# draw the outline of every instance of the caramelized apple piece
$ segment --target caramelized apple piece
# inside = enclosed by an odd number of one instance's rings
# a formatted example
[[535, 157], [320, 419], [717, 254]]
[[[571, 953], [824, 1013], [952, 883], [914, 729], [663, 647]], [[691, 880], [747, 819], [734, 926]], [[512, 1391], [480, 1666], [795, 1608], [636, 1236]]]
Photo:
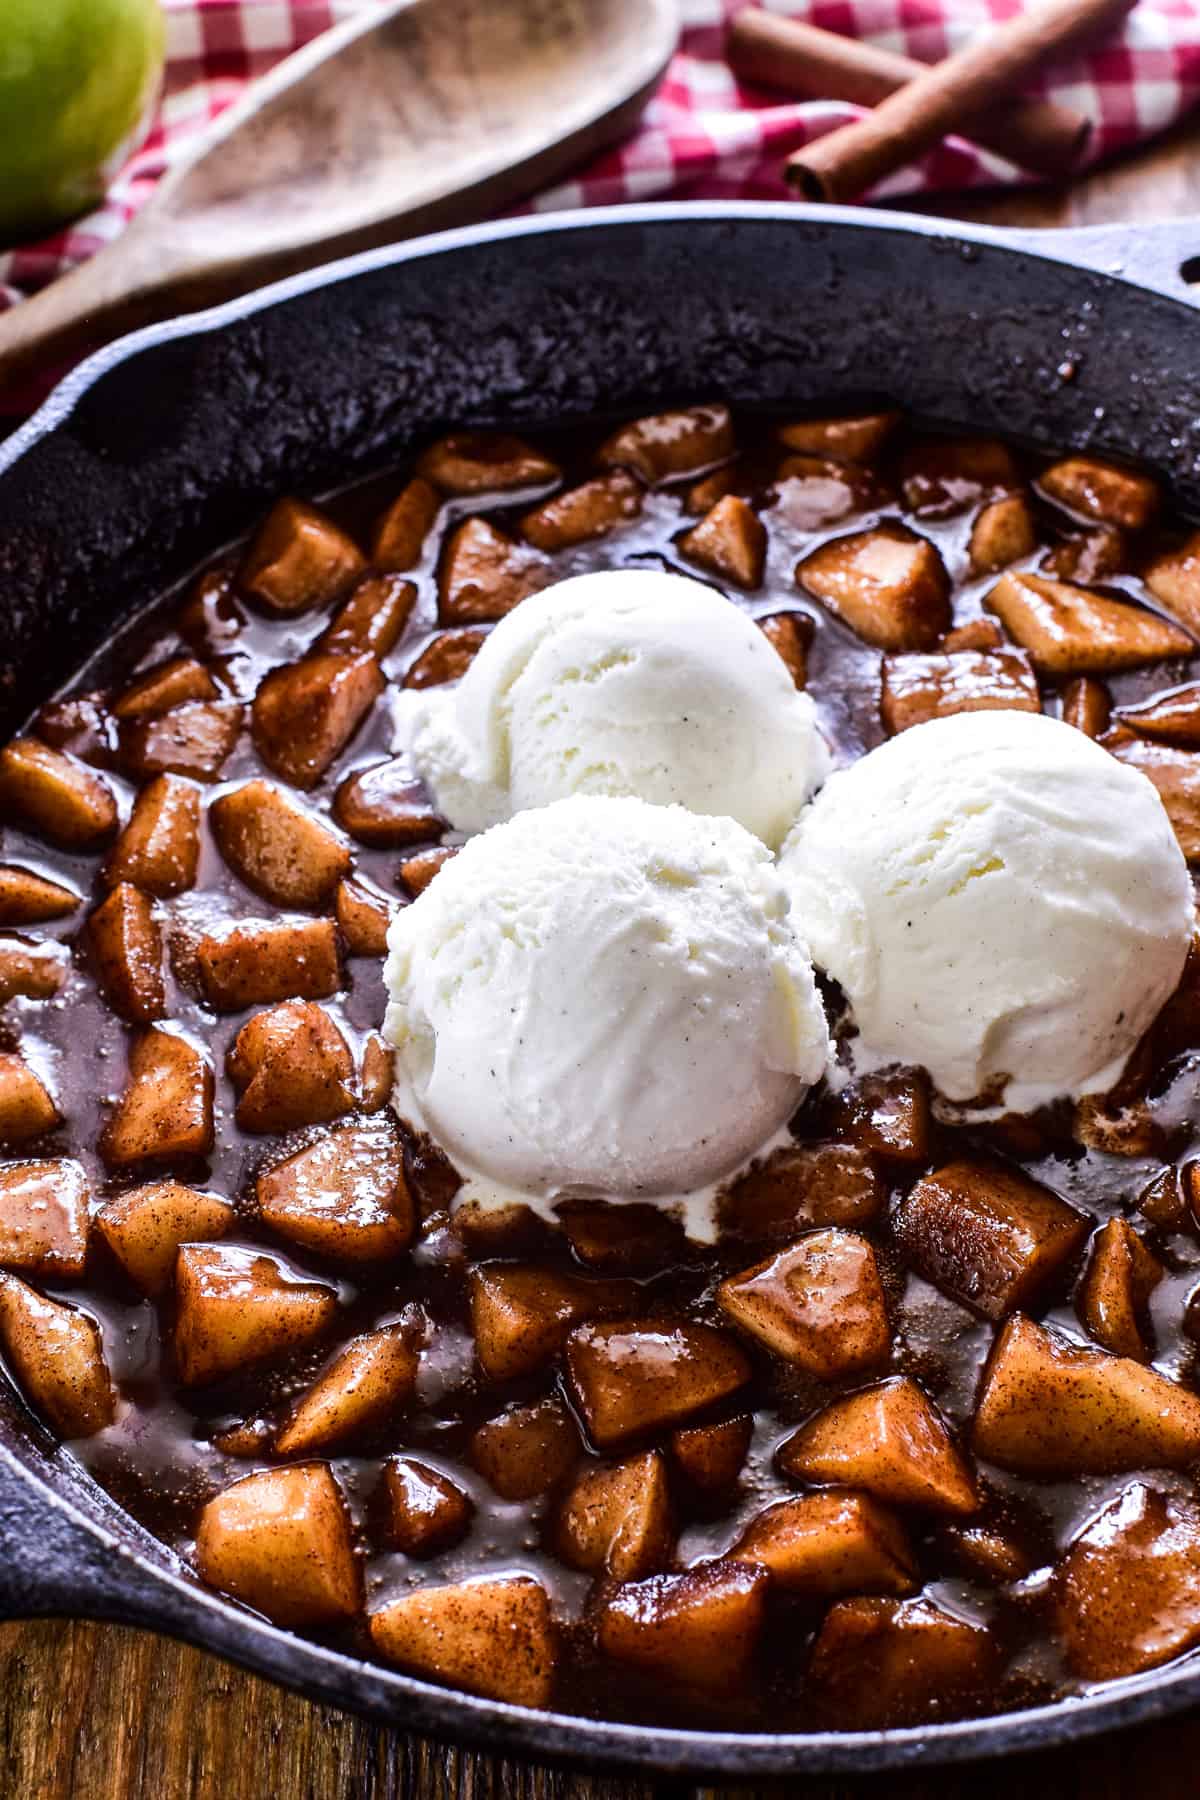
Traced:
[[985, 652], [1005, 648], [1007, 640], [995, 618], [981, 616], [969, 620], [947, 632], [940, 645], [941, 651], [947, 654], [962, 651], [974, 651]]
[[684, 494], [684, 510], [694, 516], [706, 514], [721, 499], [730, 494], [746, 491], [736, 461], [730, 461], [690, 483]]
[[410, 1400], [415, 1389], [418, 1362], [417, 1351], [408, 1332], [401, 1325], [392, 1325], [358, 1336], [345, 1345], [293, 1408], [274, 1445], [279, 1455], [308, 1454], [338, 1448], [379, 1428]]
[[830, 1596], [852, 1593], [908, 1594], [917, 1586], [915, 1558], [906, 1531], [895, 1514], [865, 1493], [829, 1491], [776, 1502], [754, 1516], [730, 1553], [731, 1557], [766, 1568], [778, 1587], [807, 1594]]
[[1028, 1304], [1076, 1254], [1088, 1235], [1089, 1220], [1053, 1193], [1014, 1169], [962, 1159], [943, 1166], [918, 1182], [902, 1202], [893, 1221], [898, 1242], [911, 1265], [936, 1287], [990, 1319], [997, 1319]]
[[[553, 1229], [543, 1216], [524, 1203], [483, 1201], [473, 1198], [465, 1198], [454, 1207], [449, 1220], [450, 1228], [470, 1260], [500, 1256], [523, 1256], [545, 1251], [552, 1240]], [[425, 1138], [420, 1154], [427, 1175], [433, 1174], [431, 1197], [434, 1211], [448, 1208], [461, 1181], [453, 1167], [429, 1140]], [[407, 1154], [408, 1166], [411, 1172], [414, 1160], [411, 1142]], [[422, 1210], [427, 1215], [429, 1208], [427, 1204]], [[438, 1157], [441, 1163], [440, 1169], [435, 1162]]]
[[764, 1624], [769, 1577], [764, 1569], [728, 1558], [694, 1567], [681, 1574], [664, 1574], [619, 1586], [604, 1599], [598, 1611], [597, 1640], [601, 1653], [675, 1687], [722, 1695], [746, 1681]]
[[557, 552], [607, 535], [641, 515], [643, 490], [640, 484], [624, 470], [618, 469], [608, 475], [594, 478], [573, 489], [549, 499], [523, 516], [519, 528], [526, 541], [545, 553]]
[[192, 658], [178, 657], [146, 671], [131, 684], [112, 705], [112, 713], [118, 720], [131, 720], [163, 713], [188, 702], [218, 699], [218, 689], [205, 665]]
[[466, 1493], [440, 1471], [411, 1456], [392, 1456], [384, 1467], [384, 1492], [387, 1509], [386, 1535], [391, 1546], [413, 1558], [432, 1557], [454, 1546], [467, 1534], [476, 1508]]
[[237, 574], [238, 587], [271, 613], [290, 616], [327, 604], [338, 598], [363, 571], [363, 558], [354, 542], [321, 512], [292, 498], [277, 502], [250, 543]]
[[116, 1413], [116, 1397], [103, 1353], [99, 1329], [92, 1319], [68, 1305], [45, 1298], [13, 1275], [0, 1275], [0, 1343], [23, 1391], [65, 1439], [88, 1437], [112, 1423]]
[[1077, 1312], [1091, 1339], [1118, 1355], [1145, 1363], [1150, 1360], [1151, 1348], [1145, 1317], [1149, 1296], [1164, 1274], [1163, 1266], [1125, 1219], [1110, 1219], [1095, 1235], [1089, 1262], [1078, 1296]]
[[672, 1520], [666, 1469], [659, 1451], [651, 1451], [616, 1464], [590, 1464], [578, 1476], [563, 1500], [554, 1531], [557, 1553], [573, 1568], [605, 1574], [618, 1581], [635, 1580], [659, 1571], [670, 1559], [672, 1544]]
[[745, 588], [757, 588], [762, 581], [767, 549], [767, 529], [748, 502], [735, 495], [728, 495], [718, 501], [704, 517], [678, 539], [678, 547], [684, 556], [722, 578]]
[[163, 1295], [171, 1285], [178, 1251], [182, 1244], [217, 1240], [230, 1232], [236, 1221], [235, 1208], [223, 1197], [169, 1181], [136, 1187], [107, 1202], [95, 1218], [99, 1233], [134, 1285], [149, 1296]]
[[66, 947], [54, 941], [28, 942], [16, 936], [0, 934], [0, 1005], [18, 996], [36, 999], [48, 999], [58, 993], [65, 981], [69, 964], [69, 954]]
[[718, 403], [646, 416], [621, 427], [602, 444], [595, 459], [601, 468], [624, 467], [632, 470], [652, 485], [693, 473], [729, 457], [734, 452], [733, 430], [728, 408]]
[[400, 640], [417, 598], [417, 589], [413, 583], [388, 574], [375, 574], [363, 577], [337, 612], [315, 647], [324, 652], [345, 655], [369, 654], [379, 660], [390, 654]]
[[1102, 523], [1129, 530], [1140, 530], [1150, 523], [1159, 508], [1160, 494], [1158, 484], [1152, 477], [1085, 456], [1072, 456], [1047, 468], [1039, 478], [1038, 487], [1045, 496], [1074, 512]]
[[203, 1580], [287, 1628], [328, 1624], [353, 1617], [361, 1606], [361, 1577], [352, 1546], [350, 1521], [336, 1481], [327, 1464], [315, 1463], [300, 1467], [264, 1470], [241, 1479], [205, 1504], [196, 1532], [196, 1566]]
[[1200, 632], [1200, 532], [1193, 532], [1179, 548], [1159, 555], [1144, 569], [1142, 578], [1148, 591], [1183, 622], [1190, 629]]
[[660, 1207], [650, 1203], [624, 1202], [615, 1203], [580, 1198], [559, 1201], [555, 1211], [575, 1257], [590, 1269], [652, 1273], [687, 1259], [688, 1243], [681, 1223]]
[[580, 1447], [578, 1434], [564, 1406], [556, 1399], [552, 1398], [512, 1407], [477, 1428], [470, 1439], [469, 1456], [475, 1468], [501, 1497], [508, 1500], [525, 1500], [544, 1493], [564, 1479], [578, 1458]]
[[155, 778], [139, 791], [129, 820], [104, 865], [103, 878], [112, 887], [126, 882], [157, 898], [169, 898], [192, 887], [196, 881], [200, 843], [200, 793], [188, 780], [166, 773]]
[[420, 476], [408, 482], [376, 523], [372, 544], [372, 560], [381, 571], [392, 573], [408, 571], [420, 559], [425, 541], [435, 521], [440, 503], [438, 494], [430, 483]]
[[878, 1366], [887, 1360], [891, 1341], [884, 1293], [872, 1245], [858, 1234], [832, 1229], [810, 1233], [796, 1244], [748, 1270], [723, 1281], [717, 1289], [717, 1303], [733, 1322], [780, 1358], [797, 1364], [820, 1379], [830, 1380]]
[[177, 1308], [173, 1346], [180, 1379], [188, 1387], [213, 1382], [239, 1370], [274, 1360], [311, 1345], [331, 1327], [338, 1308], [333, 1288], [300, 1275], [279, 1256], [243, 1247], [185, 1244], [178, 1252], [175, 1281]]
[[216, 1012], [234, 1012], [291, 998], [310, 1000], [325, 999], [337, 991], [341, 978], [335, 927], [332, 920], [247, 920], [218, 928], [199, 939], [195, 947], [196, 969], [206, 1003]]
[[15, 926], [35, 924], [67, 916], [76, 910], [82, 902], [80, 896], [68, 887], [18, 865], [0, 865], [0, 925]]
[[519, 437], [495, 432], [455, 432], [436, 441], [423, 452], [417, 462], [417, 474], [448, 494], [458, 496], [504, 492], [556, 482], [562, 478], [558, 465]]
[[962, 651], [949, 654], [884, 656], [882, 670], [881, 719], [889, 737], [921, 723], [963, 712], [998, 709], [1037, 712], [1041, 710], [1039, 687], [1029, 657], [1020, 650], [1001, 650], [985, 653]]
[[981, 508], [972, 525], [969, 546], [970, 569], [973, 575], [996, 573], [1033, 552], [1037, 542], [1035, 526], [1028, 499], [1023, 493], [1011, 493], [991, 501]]
[[120, 883], [88, 919], [88, 936], [100, 983], [115, 1011], [131, 1022], [145, 1024], [165, 1016], [166, 1002], [162, 963], [162, 938], [149, 896], [127, 883]]
[[789, 1476], [811, 1483], [860, 1488], [896, 1505], [953, 1515], [970, 1515], [978, 1509], [979, 1500], [973, 1476], [940, 1415], [913, 1380], [895, 1376], [833, 1403], [804, 1424], [779, 1450], [779, 1467]]
[[[354, 1074], [353, 1058], [342, 1034], [324, 1009], [310, 1002], [290, 1001], [255, 1015], [241, 1028], [227, 1056], [226, 1068], [240, 1096], [236, 1112], [238, 1126], [249, 1132], [279, 1132], [340, 1117], [355, 1106], [350, 1084]], [[294, 1182], [287, 1176], [278, 1187], [280, 1194], [290, 1191]]]
[[858, 513], [878, 506], [884, 498], [883, 489], [864, 468], [806, 455], [792, 455], [780, 462], [771, 492], [773, 517], [784, 520], [795, 532], [810, 533], [821, 531]]
[[0, 812], [67, 850], [91, 851], [100, 847], [114, 834], [118, 822], [116, 801], [109, 786], [93, 771], [70, 756], [25, 736], [12, 739], [0, 752]]
[[256, 1190], [262, 1220], [274, 1231], [308, 1249], [345, 1261], [372, 1263], [398, 1255], [408, 1248], [415, 1234], [416, 1218], [404, 1171], [402, 1150], [396, 1131], [384, 1121], [364, 1120], [338, 1126], [304, 1149], [258, 1176]]
[[60, 1113], [48, 1089], [38, 1076], [17, 1053], [0, 1052], [0, 1143], [15, 1144], [41, 1135], [61, 1122]]
[[1142, 701], [1119, 708], [1116, 715], [1117, 722], [1138, 735], [1187, 748], [1200, 748], [1200, 683], [1190, 683], [1161, 692]]
[[294, 664], [273, 669], [259, 686], [252, 706], [252, 734], [259, 754], [272, 771], [294, 786], [306, 790], [315, 787], [352, 738], [386, 684], [373, 655], [317, 652]]
[[213, 1143], [213, 1072], [205, 1057], [189, 1040], [171, 1030], [153, 1026], [136, 1036], [129, 1051], [129, 1075], [125, 1091], [98, 1141], [101, 1154], [110, 1167], [123, 1168], [145, 1160], [166, 1161], [209, 1154]]
[[949, 1612], [931, 1600], [856, 1597], [837, 1601], [826, 1616], [812, 1650], [806, 1684], [822, 1718], [844, 1730], [873, 1730], [952, 1716], [981, 1699], [993, 1682], [999, 1665], [999, 1648], [988, 1627]]
[[930, 650], [950, 624], [949, 580], [934, 545], [899, 525], [886, 525], [828, 541], [798, 564], [796, 581], [821, 602], [865, 642], [887, 651]]
[[1185, 1228], [1188, 1218], [1189, 1188], [1193, 1212], [1195, 1208], [1195, 1178], [1190, 1167], [1184, 1179], [1175, 1167], [1167, 1167], [1143, 1189], [1137, 1200], [1137, 1208], [1152, 1226], [1169, 1233], [1177, 1233]]
[[461, 522], [447, 536], [439, 571], [439, 620], [446, 624], [488, 623], [499, 619], [551, 579], [551, 566], [539, 550], [519, 544], [482, 518], [472, 517]]
[[194, 584], [189, 598], [177, 616], [177, 627], [182, 638], [202, 656], [210, 656], [230, 650], [248, 622], [233, 596], [232, 570], [226, 565], [218, 565], [202, 571]]
[[1200, 754], [1166, 745], [1122, 735], [1111, 734], [1106, 746], [1117, 759], [1141, 771], [1157, 788], [1182, 851], [1189, 862], [1200, 862]]
[[1039, 567], [1043, 572], [1059, 579], [1085, 585], [1102, 581], [1130, 566], [1124, 534], [1110, 527], [1099, 527], [1088, 531], [1067, 532], [1040, 558]]
[[900, 421], [900, 414], [894, 410], [876, 413], [790, 422], [777, 427], [775, 435], [787, 449], [848, 462], [869, 462], [875, 459]]
[[769, 615], [757, 621], [762, 631], [786, 665], [797, 688], [803, 690], [807, 684], [808, 651], [814, 634], [813, 622], [807, 614], [789, 612]]
[[1190, 1502], [1135, 1481], [1102, 1509], [1073, 1541], [1054, 1574], [1054, 1626], [1073, 1672], [1089, 1681], [1109, 1680], [1136, 1674], [1176, 1658], [1200, 1642], [1200, 1511]]
[[566, 1346], [566, 1371], [573, 1399], [594, 1444], [602, 1451], [682, 1422], [738, 1392], [750, 1378], [750, 1365], [741, 1350], [726, 1334], [701, 1324], [618, 1323], [581, 1325], [569, 1335]]
[[63, 751], [84, 762], [95, 765], [111, 765], [115, 759], [117, 744], [117, 727], [104, 693], [94, 692], [51, 701], [42, 706], [34, 716], [30, 735], [57, 750]]
[[1137, 668], [1164, 658], [1190, 656], [1197, 648], [1189, 636], [1168, 621], [1139, 607], [1066, 583], [1026, 572], [1003, 574], [987, 596], [986, 606], [1000, 617], [1009, 635], [1027, 651], [1037, 672], [1057, 677], [1105, 674]]
[[547, 1707], [553, 1692], [558, 1646], [545, 1588], [528, 1576], [478, 1578], [446, 1586], [425, 1587], [403, 1595], [368, 1617], [371, 1638], [378, 1653], [411, 1674], [486, 1698], [524, 1707]]
[[985, 1371], [974, 1424], [974, 1446], [979, 1455], [1015, 1473], [1051, 1477], [1123, 1472], [1146, 1467], [1184, 1467], [1200, 1456], [1200, 1396], [1133, 1360], [1072, 1343], [1018, 1314], [1001, 1330]]
[[443, 632], [434, 638], [412, 662], [404, 676], [404, 687], [418, 689], [458, 681], [464, 675], [488, 634], [478, 629], [463, 629]]
[[6, 1163], [0, 1163], [0, 1265], [50, 1279], [80, 1277], [84, 1273], [89, 1227], [89, 1185], [85, 1169], [77, 1162], [66, 1158]]
[[243, 707], [234, 701], [203, 701], [184, 704], [166, 713], [133, 721], [120, 733], [122, 763], [139, 782], [164, 774], [191, 777], [202, 782], [216, 781], [240, 734], [243, 721]]
[[383, 957], [387, 949], [387, 933], [392, 915], [392, 907], [387, 897], [361, 879], [340, 881], [335, 896], [336, 917], [348, 953], [352, 956]]
[[925, 442], [911, 447], [901, 462], [901, 484], [905, 500], [916, 513], [931, 517], [948, 517], [978, 503], [981, 499], [1005, 495], [1020, 487], [1020, 474], [1009, 448], [997, 440], [985, 438], [953, 438]]
[[1111, 712], [1111, 695], [1103, 682], [1091, 677], [1079, 677], [1069, 682], [1063, 690], [1061, 714], [1063, 720], [1093, 739], [1100, 737], [1108, 725]]
[[938, 1533], [938, 1542], [954, 1559], [971, 1580], [981, 1580], [989, 1585], [1004, 1586], [1023, 1579], [1032, 1572], [1037, 1560], [1017, 1539], [1012, 1530], [995, 1519], [969, 1524], [944, 1525]]
[[471, 1320], [478, 1359], [486, 1380], [502, 1383], [534, 1372], [556, 1357], [574, 1324], [627, 1310], [638, 1294], [630, 1283], [588, 1280], [532, 1264], [496, 1263], [473, 1268], [470, 1277]]
[[930, 1083], [924, 1070], [899, 1068], [861, 1076], [841, 1091], [832, 1110], [835, 1135], [848, 1139], [863, 1150], [887, 1160], [905, 1163], [925, 1163], [929, 1160], [931, 1128]]
[[362, 1110], [370, 1115], [382, 1110], [390, 1100], [394, 1082], [394, 1051], [377, 1033], [371, 1033], [363, 1045], [361, 1059], [360, 1092]]
[[394, 758], [349, 775], [336, 792], [332, 811], [336, 820], [354, 839], [373, 848], [399, 849], [440, 835], [445, 823], [430, 809], [403, 758]]
[[416, 898], [425, 890], [438, 872], [457, 852], [455, 846], [438, 846], [424, 850], [406, 858], [400, 863], [398, 871], [399, 880], [410, 897]]
[[222, 795], [209, 807], [209, 819], [215, 840], [226, 862], [249, 888], [278, 905], [317, 909], [327, 904], [339, 882], [349, 873], [352, 860], [349, 848], [315, 816], [273, 783], [255, 779]]
[[674, 1462], [685, 1479], [704, 1496], [724, 1496], [737, 1485], [753, 1434], [753, 1417], [749, 1414], [741, 1414], [720, 1423], [680, 1428], [671, 1434], [670, 1449]]
[[785, 1147], [737, 1178], [721, 1198], [722, 1231], [757, 1243], [789, 1239], [806, 1226], [853, 1226], [868, 1223], [879, 1215], [884, 1205], [884, 1190], [869, 1156], [855, 1146], [829, 1145]]

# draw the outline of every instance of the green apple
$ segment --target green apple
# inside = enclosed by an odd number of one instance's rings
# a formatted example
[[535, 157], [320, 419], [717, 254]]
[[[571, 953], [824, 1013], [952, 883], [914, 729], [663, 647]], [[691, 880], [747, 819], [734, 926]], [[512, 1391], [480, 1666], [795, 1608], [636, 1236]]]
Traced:
[[144, 131], [162, 70], [164, 30], [159, 0], [0, 0], [0, 241], [12, 243], [60, 225], [97, 204], [111, 175]]

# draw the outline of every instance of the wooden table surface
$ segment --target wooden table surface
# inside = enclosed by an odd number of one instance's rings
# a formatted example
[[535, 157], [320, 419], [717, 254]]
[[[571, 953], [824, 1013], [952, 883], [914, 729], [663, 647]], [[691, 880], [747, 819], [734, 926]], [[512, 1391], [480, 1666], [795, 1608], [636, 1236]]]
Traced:
[[[555, 1771], [454, 1749], [379, 1727], [311, 1703], [194, 1650], [133, 1630], [56, 1620], [0, 1626], [0, 1798], [16, 1800], [210, 1800], [391, 1800], [410, 1795], [425, 1800], [650, 1800], [651, 1795], [683, 1800], [689, 1784], [628, 1780]], [[964, 1770], [885, 1779], [888, 1800], [1007, 1800], [1013, 1795], [1070, 1800], [1175, 1800], [1200, 1793], [1200, 1721], [1200, 1715], [1065, 1751]], [[1152, 148], [1077, 184], [1072, 190], [960, 200], [936, 210], [997, 224], [1093, 224], [1195, 213], [1200, 253], [1200, 120], [1198, 116]], [[786, 1785], [804, 1800], [862, 1800], [884, 1793], [884, 1783], [820, 1779]], [[696, 1800], [717, 1800], [717, 1790], [697, 1789]], [[719, 1790], [745, 1800], [752, 1790]]]

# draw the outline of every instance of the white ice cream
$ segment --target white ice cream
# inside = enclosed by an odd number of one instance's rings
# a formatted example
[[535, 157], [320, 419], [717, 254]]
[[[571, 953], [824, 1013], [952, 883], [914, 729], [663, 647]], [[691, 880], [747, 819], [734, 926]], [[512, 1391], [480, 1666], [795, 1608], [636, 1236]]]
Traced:
[[1189, 873], [1158, 794], [1149, 781], [1070, 726], [1037, 714], [992, 711], [960, 715], [909, 729], [831, 779], [787, 839], [780, 864], [816, 965], [842, 985], [859, 1031], [851, 1050], [858, 1069], [898, 1062], [925, 1066], [944, 1096], [959, 1103], [986, 1096], [1022, 1112], [1059, 1097], [1104, 1092], [1114, 1084], [1133, 1048], [1179, 980], [1195, 920]]
[[811, 698], [797, 691], [780, 657], [748, 616], [713, 589], [684, 577], [648, 570], [611, 570], [575, 577], [526, 600], [496, 626], [457, 688], [407, 691], [397, 696], [398, 748], [407, 749], [445, 817], [458, 829], [474, 833], [520, 812], [577, 793], [632, 795], [657, 804], [679, 803], [698, 813], [731, 817], [775, 849], [828, 769]]
[[790, 925], [787, 898], [772, 859], [761, 843], [733, 822], [627, 799], [577, 796], [517, 817], [470, 841], [390, 927], [385, 1034], [397, 1048], [397, 1109], [433, 1136], [483, 1197], [514, 1193], [544, 1203], [562, 1192], [675, 1198], [705, 1187], [744, 1163], [771, 1139], [826, 1067], [830, 1044], [811, 966]]

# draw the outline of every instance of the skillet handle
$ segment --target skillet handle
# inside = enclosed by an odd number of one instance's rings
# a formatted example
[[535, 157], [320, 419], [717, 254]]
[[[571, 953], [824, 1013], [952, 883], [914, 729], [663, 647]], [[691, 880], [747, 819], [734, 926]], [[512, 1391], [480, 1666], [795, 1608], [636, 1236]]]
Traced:
[[1143, 224], [1131, 223], [1017, 232], [1028, 248], [1036, 252], [1059, 250], [1065, 259], [1108, 275], [1125, 278], [1200, 308], [1200, 216], [1155, 220]]

